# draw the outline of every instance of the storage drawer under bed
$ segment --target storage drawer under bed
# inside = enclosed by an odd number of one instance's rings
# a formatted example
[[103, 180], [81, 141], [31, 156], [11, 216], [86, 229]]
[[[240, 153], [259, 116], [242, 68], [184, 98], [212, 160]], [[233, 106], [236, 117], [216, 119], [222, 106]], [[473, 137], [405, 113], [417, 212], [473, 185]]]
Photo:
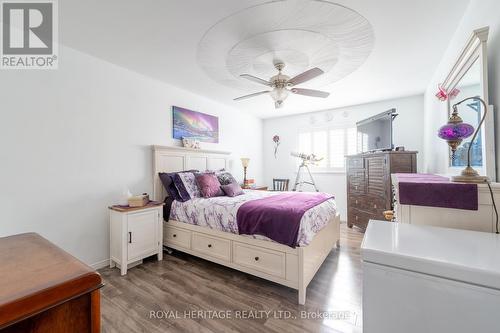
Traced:
[[233, 241], [233, 263], [239, 265], [271, 275], [282, 278], [285, 278], [286, 272], [286, 253], [272, 250], [253, 246]]
[[213, 257], [217, 259], [224, 260], [230, 262], [231, 260], [231, 241], [219, 238], [212, 237], [202, 233], [192, 232], [192, 250], [200, 253], [206, 255]]
[[167, 226], [164, 222], [163, 228], [164, 240], [164, 245], [168, 246], [170, 245], [174, 245], [188, 249], [192, 248], [191, 247], [191, 232], [183, 230], [179, 228], [171, 226]]

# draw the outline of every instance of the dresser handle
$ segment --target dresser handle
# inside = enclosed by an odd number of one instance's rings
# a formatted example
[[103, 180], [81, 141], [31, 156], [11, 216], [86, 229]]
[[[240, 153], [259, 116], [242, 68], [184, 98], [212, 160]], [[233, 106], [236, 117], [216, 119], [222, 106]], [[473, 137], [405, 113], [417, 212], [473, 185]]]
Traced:
[[355, 204], [358, 204], [358, 200], [355, 200]]
[[129, 236], [129, 243], [132, 243], [132, 233], [130, 232], [128, 232]]
[[257, 261], [259, 260], [259, 259], [258, 255], [257, 257], [254, 258], [256, 262]]
[[358, 220], [358, 216], [355, 216], [356, 222]]
[[208, 247], [211, 248], [212, 246], [212, 244], [208, 244]]
[[175, 234], [173, 234], [173, 238], [176, 238], [178, 236]]
[[377, 207], [377, 205], [375, 203], [373, 207], [376, 209]]

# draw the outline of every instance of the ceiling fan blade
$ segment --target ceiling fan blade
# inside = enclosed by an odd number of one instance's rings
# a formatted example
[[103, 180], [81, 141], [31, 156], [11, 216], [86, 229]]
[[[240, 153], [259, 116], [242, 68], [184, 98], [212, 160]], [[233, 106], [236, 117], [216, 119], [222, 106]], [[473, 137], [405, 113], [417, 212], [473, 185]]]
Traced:
[[326, 98], [331, 94], [328, 92], [322, 91], [309, 89], [297, 88], [293, 88], [292, 87], [291, 92], [296, 94], [314, 97]]
[[254, 82], [262, 84], [267, 86], [271, 86], [271, 84], [270, 82], [260, 78], [253, 76], [249, 74], [241, 74], [240, 77], [242, 77]]
[[311, 69], [310, 69], [288, 80], [288, 84], [293, 86], [310, 80], [324, 73], [325, 72], [320, 69], [316, 67]]
[[233, 100], [235, 101], [241, 100], [257, 96], [263, 94], [269, 93], [271, 91], [263, 91], [259, 92], [251, 94], [238, 97]]

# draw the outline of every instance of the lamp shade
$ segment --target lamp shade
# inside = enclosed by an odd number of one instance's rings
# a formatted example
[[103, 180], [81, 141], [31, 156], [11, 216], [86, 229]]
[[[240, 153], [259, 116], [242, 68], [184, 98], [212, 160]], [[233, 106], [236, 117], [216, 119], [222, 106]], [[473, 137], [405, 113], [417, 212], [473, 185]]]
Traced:
[[244, 168], [248, 167], [250, 160], [249, 158], [241, 158], [242, 165]]
[[452, 152], [452, 156], [454, 157], [455, 152], [460, 144], [461, 144], [462, 140], [470, 136], [474, 133], [474, 127], [471, 125], [463, 122], [462, 118], [458, 115], [458, 111], [456, 107], [454, 107], [454, 110], [447, 123], [438, 130], [438, 137], [446, 140]]
[[470, 136], [474, 133], [474, 128], [472, 125], [465, 123], [452, 124], [448, 123], [440, 128], [438, 132], [438, 136], [443, 139], [448, 141], [451, 140], [462, 140]]

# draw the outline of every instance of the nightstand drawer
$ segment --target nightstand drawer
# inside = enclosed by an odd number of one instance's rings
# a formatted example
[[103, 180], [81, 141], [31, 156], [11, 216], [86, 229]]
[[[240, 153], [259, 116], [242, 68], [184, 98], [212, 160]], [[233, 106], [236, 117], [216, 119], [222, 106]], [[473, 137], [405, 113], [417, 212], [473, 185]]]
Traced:
[[192, 248], [191, 247], [191, 232], [187, 231], [175, 227], [164, 225], [164, 241], [165, 245], [169, 246], [170, 245], [174, 245], [188, 249]]
[[231, 258], [231, 244], [229, 240], [225, 240], [218, 238], [214, 238], [204, 234], [193, 232], [192, 239], [192, 250], [212, 257], [218, 259], [224, 260], [229, 262]]
[[271, 275], [283, 278], [285, 278], [286, 268], [285, 264], [286, 262], [286, 257], [285, 253], [277, 251], [265, 249], [237, 242], [233, 242], [233, 263], [252, 269]]

